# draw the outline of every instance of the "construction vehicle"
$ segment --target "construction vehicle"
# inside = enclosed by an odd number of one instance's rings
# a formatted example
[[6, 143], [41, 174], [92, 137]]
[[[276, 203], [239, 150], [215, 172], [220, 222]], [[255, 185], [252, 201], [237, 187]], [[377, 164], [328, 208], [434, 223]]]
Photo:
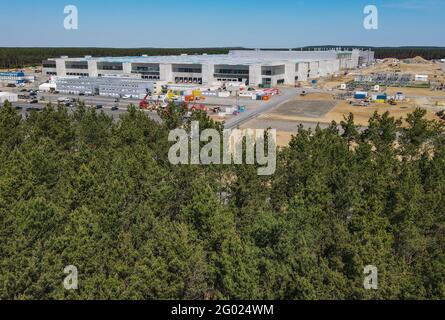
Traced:
[[148, 91], [147, 93], [143, 99], [139, 102], [139, 108], [144, 110], [148, 110], [150, 106], [149, 105], [148, 100], [147, 100], [150, 95], [150, 94]]
[[369, 102], [362, 100], [364, 101], [358, 101], [352, 102], [352, 106], [364, 107], [368, 107], [369, 106]]
[[395, 99], [392, 98], [388, 100], [388, 104], [392, 106], [397, 106], [397, 103]]
[[443, 110], [437, 113], [436, 114], [440, 119], [445, 121], [445, 110]]
[[200, 110], [203, 111], [208, 112], [208, 108], [204, 105], [202, 104], [196, 105], [196, 104], [192, 106], [191, 111], [196, 111]]

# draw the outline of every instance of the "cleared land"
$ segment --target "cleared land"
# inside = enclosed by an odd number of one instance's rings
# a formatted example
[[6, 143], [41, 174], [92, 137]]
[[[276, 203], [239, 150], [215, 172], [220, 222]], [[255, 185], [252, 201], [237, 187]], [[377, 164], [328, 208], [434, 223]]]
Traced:
[[277, 108], [271, 112], [264, 114], [246, 124], [244, 127], [259, 128], [266, 128], [271, 127], [278, 130], [278, 142], [283, 146], [288, 143], [292, 135], [296, 133], [299, 124], [303, 124], [307, 128], [315, 127], [319, 122], [324, 127], [333, 121], [340, 122], [350, 113], [354, 114], [355, 121], [358, 125], [367, 126], [370, 117], [376, 112], [380, 113], [389, 112], [394, 118], [404, 118], [418, 107], [424, 108], [427, 112], [426, 118], [430, 120], [438, 120], [436, 113], [441, 110], [445, 109], [445, 91], [421, 88], [391, 87], [381, 89], [390, 96], [402, 91], [407, 97], [405, 101], [399, 102], [397, 106], [391, 106], [387, 104], [372, 103], [367, 107], [354, 106], [343, 100], [341, 101], [334, 100], [334, 95], [341, 84], [354, 80], [355, 76], [361, 74], [394, 73], [398, 72], [412, 74], [423, 74], [428, 75], [431, 82], [436, 84], [445, 82], [445, 69], [443, 64], [427, 61], [418, 57], [408, 61], [408, 63], [394, 59], [386, 59], [383, 63], [344, 75], [319, 80], [319, 88], [327, 92], [321, 93], [312, 93], [304, 97], [300, 97]]
[[[416, 108], [416, 105], [412, 103], [404, 103], [397, 106], [390, 106], [386, 104], [372, 104], [367, 107], [352, 106], [347, 101], [339, 101], [341, 102], [331, 101], [336, 105], [328, 112], [320, 116], [307, 116], [307, 113], [303, 112], [299, 113], [295, 110], [292, 115], [282, 109], [284, 106], [278, 108], [273, 112], [265, 114], [259, 117], [259, 119], [266, 120], [298, 121], [312, 122], [319, 123], [317, 122], [329, 124], [333, 121], [339, 122], [343, 120], [349, 113], [353, 113], [357, 124], [364, 126], [366, 126], [370, 117], [376, 112], [383, 113], [387, 111], [393, 116], [397, 118], [404, 117], [408, 114], [413, 112]], [[427, 110], [427, 119], [437, 119], [433, 110]]]
[[300, 117], [309, 118], [322, 118], [328, 113], [336, 106], [337, 102], [335, 101], [325, 101], [315, 100], [313, 101], [297, 100], [287, 102], [268, 114], [273, 117], [276, 116]]

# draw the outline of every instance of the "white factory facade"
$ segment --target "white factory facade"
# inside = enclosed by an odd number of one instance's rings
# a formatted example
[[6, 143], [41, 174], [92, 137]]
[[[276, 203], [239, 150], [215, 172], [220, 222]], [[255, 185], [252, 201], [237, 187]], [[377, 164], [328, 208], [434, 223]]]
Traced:
[[260, 86], [293, 85], [299, 82], [311, 80], [330, 75], [338, 74], [344, 71], [357, 68], [360, 64], [360, 60], [364, 53], [358, 50], [346, 51], [310, 51], [232, 50], [229, 54], [221, 55], [195, 55], [161, 56], [121, 57], [94, 57], [73, 58], [63, 57], [50, 59], [43, 61], [43, 73], [49, 76], [68, 77], [88, 77], [93, 78], [115, 76], [126, 76], [139, 79], [172, 83], [208, 85], [217, 82], [241, 82], [253, 86]]

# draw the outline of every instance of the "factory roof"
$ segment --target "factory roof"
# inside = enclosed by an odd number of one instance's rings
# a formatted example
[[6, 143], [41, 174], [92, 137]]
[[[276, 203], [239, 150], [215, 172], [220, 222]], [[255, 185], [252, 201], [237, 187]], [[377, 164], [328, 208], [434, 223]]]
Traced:
[[88, 61], [90, 60], [100, 62], [138, 63], [157, 63], [180, 64], [203, 64], [207, 63], [225, 65], [253, 65], [257, 64], [266, 65], [278, 65], [286, 63], [292, 63], [307, 62], [323, 60], [333, 60], [337, 58], [338, 52], [334, 51], [248, 51], [239, 50], [233, 51], [228, 54], [206, 55], [183, 55], [161, 56], [116, 57], [95, 57], [73, 58], [63, 58], [68, 61]]

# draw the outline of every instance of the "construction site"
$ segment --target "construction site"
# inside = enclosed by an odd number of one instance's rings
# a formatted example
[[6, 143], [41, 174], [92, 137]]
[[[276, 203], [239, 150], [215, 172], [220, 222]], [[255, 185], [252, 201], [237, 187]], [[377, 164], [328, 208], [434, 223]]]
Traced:
[[[351, 112], [357, 124], [366, 128], [370, 117], [376, 112], [382, 113], [387, 111], [396, 118], [402, 118], [419, 107], [426, 110], [428, 119], [440, 120], [445, 118], [445, 64], [439, 60], [429, 61], [419, 57], [403, 60], [393, 59], [375, 60], [372, 52], [356, 50], [348, 51], [333, 50], [325, 51], [235, 51], [225, 55], [209, 55], [149, 57], [99, 58], [69, 58], [65, 57], [45, 60], [33, 86], [38, 93], [30, 97], [25, 93], [19, 94], [19, 104], [34, 101], [43, 107], [47, 103], [64, 103], [68, 106], [75, 106], [75, 99], [81, 99], [91, 106], [117, 116], [131, 104], [135, 105], [155, 119], [157, 111], [173, 103], [187, 107], [189, 111], [198, 110], [206, 111], [213, 120], [224, 122], [228, 128], [277, 128], [280, 145], [286, 145], [301, 125], [312, 128], [331, 125], [332, 121], [339, 123]], [[11, 87], [2, 91], [15, 91]]]
[[316, 90], [310, 83], [304, 84], [305, 92], [270, 111], [262, 114], [256, 118], [244, 124], [244, 128], [264, 128], [272, 127], [277, 129], [279, 144], [283, 146], [287, 145], [292, 137], [297, 131], [298, 126], [302, 124], [306, 127], [314, 128], [318, 125], [325, 128], [334, 121], [340, 123], [352, 112], [356, 124], [366, 127], [369, 120], [375, 112], [382, 113], [387, 112], [395, 118], [404, 118], [410, 113], [414, 112], [416, 108], [421, 108], [427, 111], [426, 119], [432, 120], [445, 121], [445, 92], [444, 88], [445, 78], [445, 65], [440, 61], [428, 61], [418, 57], [417, 58], [401, 61], [394, 59], [376, 60], [372, 65], [349, 72], [339, 76], [324, 77], [318, 81]]

